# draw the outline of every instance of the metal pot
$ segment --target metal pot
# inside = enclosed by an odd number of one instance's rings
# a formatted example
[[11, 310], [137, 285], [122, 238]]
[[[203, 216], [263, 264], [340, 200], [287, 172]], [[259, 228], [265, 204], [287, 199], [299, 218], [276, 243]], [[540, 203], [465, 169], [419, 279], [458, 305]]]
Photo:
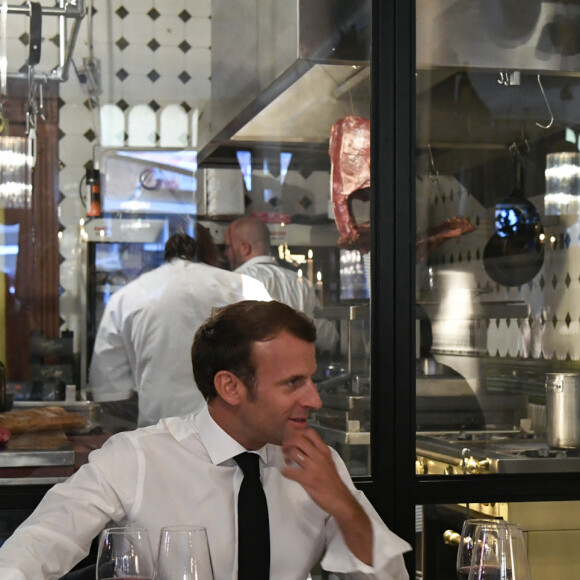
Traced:
[[580, 373], [547, 373], [546, 378], [546, 417], [547, 443], [554, 448], [580, 448]]

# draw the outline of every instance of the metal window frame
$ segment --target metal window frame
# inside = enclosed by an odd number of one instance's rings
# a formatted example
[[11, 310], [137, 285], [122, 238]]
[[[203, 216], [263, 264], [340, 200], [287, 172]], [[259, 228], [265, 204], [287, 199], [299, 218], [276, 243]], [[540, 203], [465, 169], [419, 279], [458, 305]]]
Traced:
[[[580, 500], [580, 473], [520, 474], [501, 474], [466, 476], [417, 476], [415, 472], [416, 423], [415, 418], [415, 246], [416, 231], [415, 210], [415, 2], [408, 0], [373, 0], [372, 8], [371, 115], [371, 177], [374, 192], [371, 204], [372, 228], [372, 266], [373, 276], [371, 294], [372, 371], [371, 394], [371, 453], [372, 475], [367, 478], [355, 478], [357, 487], [363, 490], [390, 528], [414, 546], [415, 540], [415, 505], [500, 501], [520, 502]], [[414, 555], [407, 554], [409, 572], [414, 571]]]

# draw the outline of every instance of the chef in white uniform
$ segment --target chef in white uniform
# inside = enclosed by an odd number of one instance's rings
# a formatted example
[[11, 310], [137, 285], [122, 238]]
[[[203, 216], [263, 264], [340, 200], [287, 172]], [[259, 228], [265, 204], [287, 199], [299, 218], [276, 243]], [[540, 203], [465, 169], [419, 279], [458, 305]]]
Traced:
[[138, 427], [154, 424], [164, 417], [184, 415], [199, 410], [205, 403], [195, 384], [191, 364], [190, 351], [195, 331], [211, 313], [213, 307], [219, 307], [247, 299], [267, 300], [271, 299], [263, 284], [255, 279], [195, 261], [197, 242], [187, 234], [179, 233], [171, 237], [166, 244], [163, 265], [140, 276], [112, 295], [104, 311], [96, 337], [89, 373], [90, 390], [95, 401], [106, 403], [138, 399]]
[[[265, 223], [251, 216], [246, 216], [233, 221], [227, 229], [225, 235], [225, 255], [232, 269], [236, 273], [250, 276], [262, 282], [273, 299], [281, 302], [303, 312], [313, 319], [314, 309], [320, 305], [311, 283], [306, 278], [299, 278], [296, 272], [288, 268], [280, 266], [271, 254], [270, 231]], [[317, 332], [316, 347], [321, 350], [332, 350], [338, 341], [338, 332], [335, 323], [324, 319], [314, 319]]]

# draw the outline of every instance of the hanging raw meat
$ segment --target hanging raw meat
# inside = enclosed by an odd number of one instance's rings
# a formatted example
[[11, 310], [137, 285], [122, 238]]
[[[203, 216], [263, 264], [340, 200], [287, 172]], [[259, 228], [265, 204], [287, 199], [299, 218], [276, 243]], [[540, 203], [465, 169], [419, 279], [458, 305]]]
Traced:
[[450, 239], [455, 238], [459, 239], [461, 235], [474, 231], [475, 227], [470, 221], [463, 217], [452, 216], [440, 224], [432, 227], [423, 232], [417, 234], [416, 243], [416, 262], [422, 262], [434, 251], [445, 242]]
[[370, 123], [368, 119], [355, 116], [348, 116], [339, 120], [332, 126], [330, 135], [329, 152], [331, 163], [332, 199], [335, 219], [339, 233], [338, 247], [345, 249], [357, 249], [364, 253], [368, 252], [370, 245], [370, 223], [357, 224], [351, 209], [352, 199], [357, 198], [363, 201], [370, 201]]
[[[335, 219], [339, 233], [338, 246], [343, 249], [357, 249], [363, 254], [370, 250], [370, 221], [358, 225], [353, 215], [351, 206], [353, 198], [368, 202], [370, 198], [370, 120], [355, 116], [347, 116], [335, 122], [330, 131], [329, 153], [331, 164], [331, 177], [332, 199]], [[462, 217], [452, 216], [440, 224], [418, 234], [416, 241], [416, 262], [424, 261], [428, 255], [449, 239], [457, 238], [474, 230], [475, 226], [468, 220]]]

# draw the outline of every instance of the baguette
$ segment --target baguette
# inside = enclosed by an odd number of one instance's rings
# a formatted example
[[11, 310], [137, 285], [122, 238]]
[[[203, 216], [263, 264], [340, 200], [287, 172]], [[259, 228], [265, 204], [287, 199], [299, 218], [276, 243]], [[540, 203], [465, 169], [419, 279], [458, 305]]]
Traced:
[[21, 433], [34, 431], [51, 430], [76, 430], [84, 428], [87, 423], [86, 418], [79, 414], [70, 412], [58, 406], [47, 406], [30, 409], [10, 411], [4, 413], [0, 413], [0, 427], [7, 429], [12, 433]]

